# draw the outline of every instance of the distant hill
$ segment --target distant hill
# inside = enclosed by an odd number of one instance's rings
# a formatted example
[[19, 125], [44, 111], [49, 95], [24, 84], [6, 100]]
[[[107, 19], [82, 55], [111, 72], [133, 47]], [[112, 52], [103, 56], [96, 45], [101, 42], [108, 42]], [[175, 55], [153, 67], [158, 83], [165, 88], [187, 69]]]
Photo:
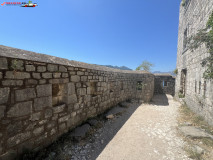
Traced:
[[173, 76], [177, 76], [172, 72], [174, 71], [163, 72], [159, 71], [155, 71], [151, 73], [156, 74], [154, 73], [163, 74], [171, 74]]
[[121, 67], [117, 66], [107, 65], [101, 65], [104, 66], [111, 68], [123, 70], [133, 70], [125, 66], [119, 66]]

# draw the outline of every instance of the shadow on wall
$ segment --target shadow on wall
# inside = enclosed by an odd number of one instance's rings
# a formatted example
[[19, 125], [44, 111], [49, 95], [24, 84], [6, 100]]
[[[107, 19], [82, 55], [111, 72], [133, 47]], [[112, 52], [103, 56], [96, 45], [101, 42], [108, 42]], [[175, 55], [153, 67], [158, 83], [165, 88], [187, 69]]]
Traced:
[[152, 104], [156, 105], [167, 106], [169, 105], [168, 99], [166, 95], [167, 94], [159, 94], [155, 95], [152, 99]]

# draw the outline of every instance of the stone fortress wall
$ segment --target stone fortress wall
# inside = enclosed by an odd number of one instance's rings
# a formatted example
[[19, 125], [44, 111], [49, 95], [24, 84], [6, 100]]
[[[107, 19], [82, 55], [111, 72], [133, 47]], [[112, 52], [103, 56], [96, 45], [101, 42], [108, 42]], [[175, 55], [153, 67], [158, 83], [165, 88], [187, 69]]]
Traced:
[[179, 30], [178, 41], [177, 64], [178, 73], [176, 79], [176, 88], [175, 86], [176, 97], [180, 96], [180, 92], [184, 96], [185, 94], [185, 101], [188, 106], [194, 111], [205, 118], [205, 120], [209, 122], [209, 124], [213, 125], [213, 80], [207, 80], [203, 79], [203, 75], [205, 68], [201, 66], [201, 61], [209, 55], [205, 46], [205, 45], [200, 46], [199, 48], [193, 51], [189, 50], [187, 46], [186, 40], [193, 35], [195, 35], [200, 29], [204, 29], [211, 13], [212, 13], [213, 9], [213, 0], [185, 0], [185, 6], [180, 5]]
[[155, 75], [154, 90], [154, 94], [169, 94], [173, 96], [174, 96], [175, 92], [175, 77], [171, 76], [173, 75], [167, 74], [153, 74]]
[[0, 46], [0, 159], [9, 159], [14, 156], [22, 154], [26, 149], [35, 151], [43, 148], [55, 140], [64, 133], [80, 124], [90, 117], [94, 117], [120, 102], [131, 99], [136, 99], [140, 101], [149, 102], [153, 96], [154, 90], [154, 75], [147, 72], [139, 71], [126, 71], [111, 69], [106, 67], [78, 62], [22, 50], [4, 46]]

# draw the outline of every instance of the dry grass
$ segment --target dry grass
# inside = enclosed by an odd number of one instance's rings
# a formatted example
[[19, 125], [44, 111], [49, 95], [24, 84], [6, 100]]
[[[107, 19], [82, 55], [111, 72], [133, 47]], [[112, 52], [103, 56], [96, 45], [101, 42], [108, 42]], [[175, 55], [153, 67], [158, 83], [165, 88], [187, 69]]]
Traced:
[[[213, 152], [213, 140], [209, 138], [192, 139], [188, 137], [183, 139], [188, 142], [188, 144], [189, 146], [185, 148], [185, 150], [188, 154], [190, 158], [197, 160], [213, 160], [213, 156], [209, 153]], [[180, 114], [178, 119], [179, 123], [179, 125], [184, 125], [189, 124], [193, 126], [195, 126], [204, 130], [208, 133], [212, 135], [213, 135], [213, 127], [210, 126], [204, 119], [204, 118], [194, 113], [191, 109], [186, 106], [188, 105], [182, 105], [180, 108], [179, 112]], [[201, 154], [197, 153], [192, 149], [193, 145], [198, 145], [205, 150], [205, 154]]]

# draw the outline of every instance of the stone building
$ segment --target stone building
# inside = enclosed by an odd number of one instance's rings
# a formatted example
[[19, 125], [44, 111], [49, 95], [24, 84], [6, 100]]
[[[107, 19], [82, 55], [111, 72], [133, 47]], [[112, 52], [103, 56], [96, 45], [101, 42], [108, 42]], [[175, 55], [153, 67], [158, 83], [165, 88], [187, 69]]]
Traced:
[[173, 75], [167, 74], [156, 74], [158, 73], [154, 74], [155, 76], [154, 90], [154, 94], [170, 94], [170, 95], [174, 96], [175, 90], [175, 77], [171, 76]]
[[149, 102], [153, 96], [154, 90], [154, 75], [144, 71], [124, 71], [101, 66], [88, 64], [36, 53], [8, 47], [4, 46], [0, 46], [0, 160], [6, 160], [13, 159], [27, 150], [39, 150], [51, 143], [64, 133], [80, 124], [89, 118], [102, 113], [111, 107], [123, 101], [135, 99], [141, 102]]
[[213, 10], [213, 0], [186, 0], [181, 3], [180, 7], [179, 26], [178, 42], [177, 61], [177, 65], [178, 73], [176, 79], [176, 87], [175, 91], [176, 97], [183, 97], [187, 105], [194, 111], [205, 118], [205, 119], [209, 124], [213, 125], [213, 80], [206, 80], [203, 78], [203, 74], [206, 68], [201, 66], [201, 63], [203, 59], [209, 56], [209, 54], [204, 44], [197, 49], [193, 51], [188, 48], [187, 39], [193, 35], [195, 35], [201, 29], [205, 28], [210, 15]]

